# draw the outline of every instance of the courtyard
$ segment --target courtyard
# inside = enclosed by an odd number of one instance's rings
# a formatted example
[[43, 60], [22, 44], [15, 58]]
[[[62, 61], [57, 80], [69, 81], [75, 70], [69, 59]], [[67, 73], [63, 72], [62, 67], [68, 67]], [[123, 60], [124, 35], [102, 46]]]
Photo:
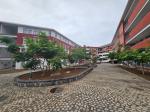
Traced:
[[61, 91], [57, 93], [51, 93], [50, 90], [57, 86], [41, 87], [28, 87], [30, 88], [22, 87], [18, 87], [13, 84], [13, 78], [22, 73], [2, 74], [0, 76], [0, 112], [150, 112], [150, 82], [134, 74], [128, 72], [120, 68], [116, 65], [108, 64], [101, 64], [82, 79], [68, 84], [60, 85]]

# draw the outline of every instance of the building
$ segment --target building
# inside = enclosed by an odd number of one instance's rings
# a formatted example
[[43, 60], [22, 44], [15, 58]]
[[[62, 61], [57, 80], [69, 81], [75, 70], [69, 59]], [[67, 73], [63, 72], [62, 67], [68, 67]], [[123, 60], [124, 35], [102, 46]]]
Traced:
[[91, 55], [91, 57], [97, 57], [98, 55], [98, 48], [100, 47], [87, 46], [84, 45], [83, 49], [84, 47], [86, 49], [86, 53]]
[[[118, 26], [114, 36], [111, 43], [103, 46], [97, 47], [87, 47], [88, 51], [92, 52], [101, 60], [105, 62], [109, 60], [107, 54], [108, 56], [109, 52], [122, 50], [126, 47], [128, 47], [132, 49], [139, 49], [143, 48], [150, 47], [150, 0], [128, 0], [128, 2], [124, 11], [121, 19]], [[92, 50], [93, 49], [95, 50]]]
[[112, 53], [112, 44], [111, 43], [103, 46], [100, 46], [98, 49], [98, 57], [100, 62], [109, 62], [110, 60], [108, 57], [108, 55], [111, 51]]
[[112, 44], [110, 44], [112, 43], [108, 44], [98, 47], [98, 54], [106, 52], [108, 52], [112, 51]]
[[91, 57], [97, 57], [99, 59], [98, 62], [109, 62], [108, 55], [110, 51], [111, 53], [112, 49], [112, 44], [108, 44], [106, 45], [97, 47], [89, 46], [84, 46], [85, 50], [86, 48], [86, 53], [89, 54], [91, 54]]
[[128, 0], [127, 6], [126, 7], [119, 24], [115, 34], [113, 40], [112, 39], [113, 50], [120, 50], [124, 48], [125, 47], [130, 47], [132, 49], [138, 49], [143, 48], [150, 47], [150, 0]]
[[[57, 31], [53, 29], [47, 28], [38, 27], [34, 26], [25, 25], [13, 23], [4, 22], [0, 22], [0, 37], [8, 37], [13, 40], [18, 45], [23, 46], [25, 43], [25, 38], [27, 37], [36, 38], [37, 34], [40, 32], [45, 32], [48, 38], [52, 41], [63, 47], [68, 54], [73, 48], [79, 47], [80, 46], [68, 38]], [[12, 67], [13, 63], [13, 61], [11, 57], [11, 54], [5, 49], [8, 47], [1, 43], [0, 46], [0, 69], [7, 68], [8, 68]]]

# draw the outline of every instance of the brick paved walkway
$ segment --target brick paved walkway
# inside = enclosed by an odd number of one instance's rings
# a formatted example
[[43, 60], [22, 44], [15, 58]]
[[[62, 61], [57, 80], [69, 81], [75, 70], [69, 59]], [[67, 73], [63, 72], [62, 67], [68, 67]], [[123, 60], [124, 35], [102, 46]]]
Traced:
[[61, 93], [57, 93], [53, 94], [49, 92], [52, 87], [27, 88], [20, 88], [13, 85], [13, 78], [16, 74], [0, 75], [0, 112], [150, 112], [150, 82], [147, 81], [133, 74], [119, 68], [115, 65], [105, 64], [101, 64], [85, 77], [82, 80], [60, 86], [64, 89]]

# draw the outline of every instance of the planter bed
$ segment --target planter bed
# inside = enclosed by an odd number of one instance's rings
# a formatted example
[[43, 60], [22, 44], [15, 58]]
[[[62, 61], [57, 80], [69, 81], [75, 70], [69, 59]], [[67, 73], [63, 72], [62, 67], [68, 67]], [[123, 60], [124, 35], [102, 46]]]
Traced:
[[147, 80], [150, 80], [150, 72], [146, 67], [145, 74], [142, 74], [141, 68], [131, 68], [127, 66], [123, 65], [119, 65], [120, 68], [121, 66], [121, 68], [126, 70], [139, 76]]
[[70, 82], [78, 80], [82, 78], [87, 74], [94, 68], [92, 67], [89, 68], [85, 67], [78, 67], [73, 68], [69, 68], [63, 69], [60, 71], [55, 72], [49, 71], [51, 72], [45, 72], [44, 76], [41, 71], [37, 72], [34, 72], [32, 75], [32, 77], [29, 81], [29, 74], [24, 74], [19, 76], [15, 78], [14, 83], [15, 81], [15, 85], [22, 87], [34, 87], [47, 86], [58, 85], [66, 83], [70, 83]]

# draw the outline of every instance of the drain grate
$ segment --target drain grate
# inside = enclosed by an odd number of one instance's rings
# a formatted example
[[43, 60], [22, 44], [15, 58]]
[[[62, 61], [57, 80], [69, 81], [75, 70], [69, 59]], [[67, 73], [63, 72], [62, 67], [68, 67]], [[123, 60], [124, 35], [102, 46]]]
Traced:
[[1, 102], [7, 99], [9, 97], [7, 96], [3, 95], [1, 96], [0, 97], [0, 102]]
[[63, 91], [63, 88], [59, 87], [54, 87], [56, 88], [52, 88], [50, 91], [50, 93], [59, 93]]

